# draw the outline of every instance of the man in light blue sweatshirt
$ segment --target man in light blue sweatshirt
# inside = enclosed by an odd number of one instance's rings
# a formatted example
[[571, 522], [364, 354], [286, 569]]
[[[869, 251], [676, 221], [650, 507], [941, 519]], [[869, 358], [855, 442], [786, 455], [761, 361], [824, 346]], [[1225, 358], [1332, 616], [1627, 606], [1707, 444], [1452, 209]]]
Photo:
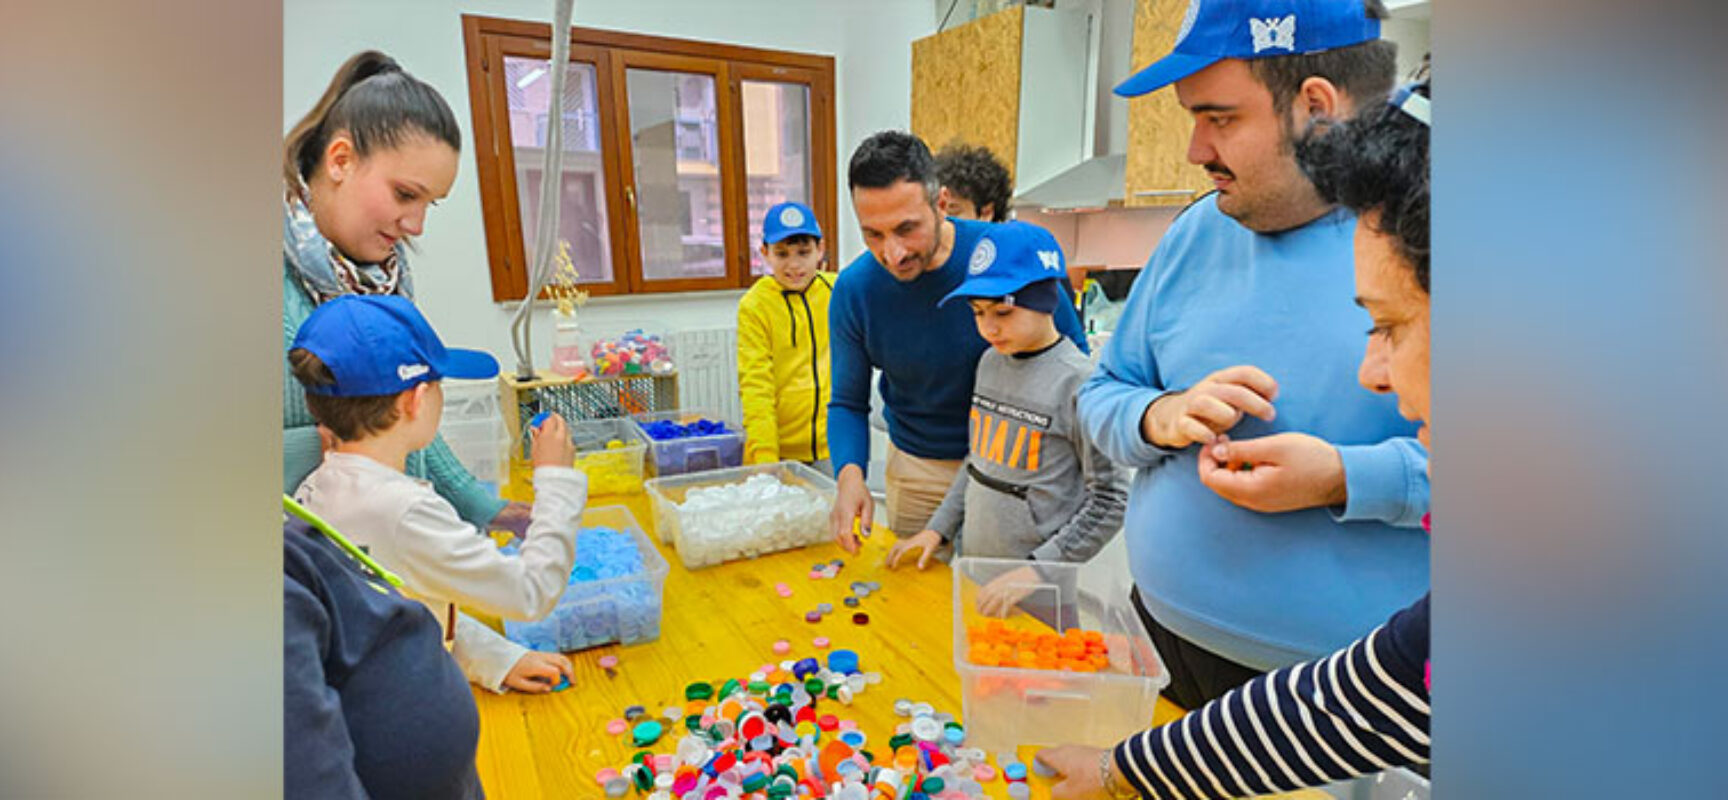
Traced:
[[[1167, 697], [1192, 709], [1260, 673], [1327, 654], [1351, 642], [1427, 591], [1427, 540], [1417, 526], [1428, 505], [1426, 453], [1389, 399], [1359, 392], [1355, 378], [1368, 316], [1352, 304], [1352, 215], [1323, 202], [1293, 160], [1292, 140], [1312, 119], [1347, 117], [1356, 106], [1384, 100], [1393, 80], [1395, 48], [1377, 37], [1384, 9], [1374, 0], [1193, 0], [1173, 53], [1129, 78], [1115, 91], [1131, 97], [1174, 83], [1179, 102], [1195, 117], [1188, 159], [1206, 169], [1218, 189], [1179, 215], [1140, 275], [1094, 377], [1081, 389], [1078, 410], [1089, 435], [1111, 460], [1138, 468], [1124, 528], [1135, 586], [1133, 601], [1172, 674]], [[1247, 472], [1222, 468], [1225, 464], [1252, 464]]]

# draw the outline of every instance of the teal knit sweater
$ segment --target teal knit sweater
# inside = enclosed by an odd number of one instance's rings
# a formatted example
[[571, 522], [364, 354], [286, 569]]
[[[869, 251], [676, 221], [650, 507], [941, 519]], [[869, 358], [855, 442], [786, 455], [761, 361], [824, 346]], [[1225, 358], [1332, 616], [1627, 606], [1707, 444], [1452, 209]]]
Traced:
[[[284, 437], [284, 492], [290, 495], [322, 459], [322, 448], [315, 421], [306, 405], [303, 389], [288, 368], [286, 353], [299, 328], [315, 307], [311, 297], [294, 277], [291, 266], [285, 263], [283, 292], [284, 302], [284, 383], [283, 387]], [[462, 518], [484, 529], [506, 504], [471, 475], [439, 436], [430, 446], [409, 456], [405, 472], [412, 476], [429, 480], [439, 495], [452, 504]]]

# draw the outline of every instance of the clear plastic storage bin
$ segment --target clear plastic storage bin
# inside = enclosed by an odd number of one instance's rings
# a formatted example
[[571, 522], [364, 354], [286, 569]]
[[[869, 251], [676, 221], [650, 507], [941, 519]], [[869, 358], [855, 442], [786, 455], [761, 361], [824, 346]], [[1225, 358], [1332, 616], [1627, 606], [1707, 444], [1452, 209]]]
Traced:
[[491, 484], [494, 490], [508, 483], [510, 440], [502, 417], [469, 421], [445, 419], [440, 424], [439, 432], [456, 457], [479, 481]]
[[589, 496], [633, 494], [642, 492], [646, 473], [646, 457], [649, 441], [631, 420], [624, 418], [577, 421], [569, 424], [570, 434], [577, 451], [573, 465], [587, 476]]
[[[546, 652], [568, 652], [615, 642], [627, 645], [651, 641], [659, 638], [664, 585], [670, 568], [628, 509], [622, 506], [605, 506], [586, 509], [577, 543], [577, 558], [570, 581], [552, 613], [536, 622], [503, 621], [507, 638], [530, 649]], [[609, 537], [608, 545], [617, 548], [612, 555], [624, 554], [632, 543], [639, 558], [621, 564], [619, 559], [596, 565], [584, 559], [584, 541], [593, 553], [601, 535]], [[603, 533], [601, 529], [609, 529], [623, 537]], [[605, 572], [621, 572], [609, 576]]]
[[[1156, 697], [1170, 681], [1158, 655], [1119, 584], [1099, 579], [1080, 564], [961, 557], [952, 564], [955, 665], [961, 679], [967, 743], [993, 752], [1011, 750], [1022, 745], [1048, 746], [1072, 743], [1106, 747], [1150, 726]], [[1007, 655], [982, 632], [992, 626], [1024, 636], [1080, 631], [1063, 640], [1064, 667], [1058, 668], [1042, 656], [1028, 660], [1014, 644]], [[1075, 672], [1067, 647], [1086, 653], [1087, 635], [1102, 645], [1096, 661]]]
[[441, 424], [449, 423], [489, 421], [496, 419], [502, 421], [501, 392], [500, 382], [496, 378], [479, 380], [457, 379], [445, 379], [440, 382], [444, 397]]
[[651, 479], [644, 484], [652, 504], [656, 529], [663, 542], [673, 543], [685, 568], [696, 569], [723, 562], [825, 542], [830, 538], [828, 517], [837, 493], [834, 480], [801, 463], [788, 461]]
[[[737, 420], [727, 419], [703, 409], [683, 409], [676, 411], [638, 414], [633, 417], [650, 447], [649, 469], [654, 476], [663, 476], [742, 466], [745, 437], [741, 424]], [[667, 420], [681, 424], [690, 424], [702, 419], [725, 423], [728, 433], [675, 439], [656, 440], [648, 432], [648, 426], [653, 422]]]

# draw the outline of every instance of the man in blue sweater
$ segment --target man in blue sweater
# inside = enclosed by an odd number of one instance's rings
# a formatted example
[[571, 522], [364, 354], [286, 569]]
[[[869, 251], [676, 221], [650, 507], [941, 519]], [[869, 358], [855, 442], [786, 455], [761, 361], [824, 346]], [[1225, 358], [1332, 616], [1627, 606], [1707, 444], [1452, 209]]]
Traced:
[[1136, 607], [1171, 672], [1170, 699], [1192, 709], [1263, 672], [1331, 653], [1370, 630], [1428, 588], [1427, 540], [1417, 526], [1428, 506], [1427, 455], [1390, 399], [1356, 390], [1356, 367], [1369, 317], [1351, 303], [1353, 215], [1323, 201], [1293, 160], [1293, 139], [1313, 118], [1347, 118], [1355, 107], [1383, 102], [1393, 80], [1395, 47], [1379, 39], [1379, 0], [1193, 0], [1174, 53], [1129, 78], [1115, 91], [1133, 97], [1173, 83], [1179, 101], [1195, 118], [1188, 159], [1206, 169], [1218, 189], [1179, 215], [1137, 280], [1115, 334], [1079, 398], [1078, 413], [1093, 441], [1114, 461], [1138, 468], [1125, 523]]
[[[830, 348], [832, 389], [827, 434], [839, 489], [830, 520], [835, 540], [850, 553], [858, 551], [858, 534], [868, 535], [873, 521], [873, 501], [864, 481], [869, 459], [870, 378], [873, 368], [881, 370], [880, 389], [891, 444], [884, 476], [890, 528], [898, 537], [920, 533], [950, 487], [968, 449], [968, 417], [977, 362], [989, 345], [979, 335], [970, 309], [962, 304], [936, 305], [965, 278], [986, 223], [943, 217], [937, 211], [939, 191], [933, 156], [923, 141], [905, 131], [882, 131], [863, 141], [849, 163], [849, 188], [867, 250], [838, 274], [830, 303]], [[1071, 301], [1055, 309], [1057, 329], [1085, 350], [1085, 341]]]

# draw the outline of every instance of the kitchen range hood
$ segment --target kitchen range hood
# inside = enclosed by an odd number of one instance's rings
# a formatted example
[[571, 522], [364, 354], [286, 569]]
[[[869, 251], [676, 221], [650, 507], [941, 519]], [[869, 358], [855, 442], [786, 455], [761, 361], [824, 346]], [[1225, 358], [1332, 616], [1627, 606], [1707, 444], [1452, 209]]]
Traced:
[[1096, 210], [1123, 205], [1126, 180], [1126, 153], [1116, 153], [1090, 158], [1016, 194], [1011, 201], [1012, 208], [1058, 213]]

